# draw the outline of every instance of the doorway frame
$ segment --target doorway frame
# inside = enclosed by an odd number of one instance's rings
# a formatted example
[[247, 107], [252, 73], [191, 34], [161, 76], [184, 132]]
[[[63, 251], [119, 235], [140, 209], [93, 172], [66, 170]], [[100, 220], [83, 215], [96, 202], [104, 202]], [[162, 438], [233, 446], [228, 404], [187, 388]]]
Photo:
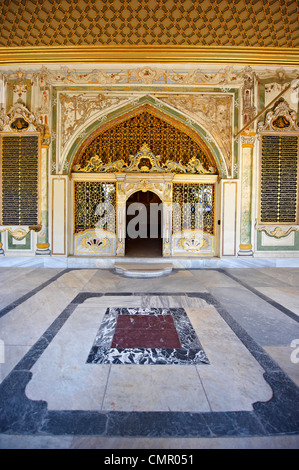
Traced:
[[[128, 237], [128, 210], [129, 206], [128, 203], [131, 198], [140, 193], [146, 195], [151, 194], [156, 196], [160, 201], [156, 204], [162, 205], [162, 209], [158, 218], [158, 226], [160, 221], [160, 225], [159, 234], [156, 238], [160, 240], [162, 246], [161, 247], [161, 252], [154, 257], [156, 258], [163, 257], [163, 224], [164, 210], [163, 203], [156, 193], [151, 190], [137, 190], [128, 197], [126, 201], [126, 235], [125, 252], [125, 256], [128, 257], [127, 247], [128, 239], [131, 237]], [[150, 212], [146, 212], [147, 221], [146, 226], [147, 235], [146, 238], [147, 240], [152, 238], [150, 234], [151, 232], [151, 221], [152, 223], [151, 214], [151, 203], [149, 203], [145, 210]], [[134, 215], [132, 220], [138, 216]], [[152, 255], [148, 257], [153, 257]], [[135, 256], [135, 258], [137, 257], [139, 256]]]

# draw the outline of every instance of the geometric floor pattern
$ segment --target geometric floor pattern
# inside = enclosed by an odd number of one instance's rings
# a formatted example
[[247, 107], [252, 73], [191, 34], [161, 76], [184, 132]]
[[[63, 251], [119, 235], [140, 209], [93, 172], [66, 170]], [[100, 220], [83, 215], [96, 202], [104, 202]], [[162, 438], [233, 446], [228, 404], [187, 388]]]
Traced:
[[209, 362], [189, 319], [183, 308], [108, 308], [86, 363], [99, 364], [107, 363], [116, 364], [200, 364]]
[[0, 335], [2, 350], [0, 365], [0, 448], [143, 448], [169, 449], [226, 448], [298, 448], [299, 424], [299, 379], [296, 343], [299, 337], [298, 306], [299, 268], [287, 268], [179, 270], [162, 279], [125, 279], [105, 269], [72, 269], [4, 268], [0, 267]]

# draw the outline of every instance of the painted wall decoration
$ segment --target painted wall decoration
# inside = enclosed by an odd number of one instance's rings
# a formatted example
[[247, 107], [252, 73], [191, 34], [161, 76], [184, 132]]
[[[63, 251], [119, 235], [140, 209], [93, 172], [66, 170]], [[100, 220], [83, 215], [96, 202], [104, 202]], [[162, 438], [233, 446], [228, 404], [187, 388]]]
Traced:
[[[154, 191], [161, 199], [165, 208], [163, 256], [222, 256], [223, 227], [234, 232], [231, 237], [235, 246], [228, 251], [236, 256], [264, 255], [268, 251], [286, 253], [299, 251], [298, 232], [298, 179], [295, 169], [298, 165], [298, 95], [295, 86], [299, 79], [298, 70], [291, 67], [236, 66], [202, 65], [157, 64], [145, 65], [137, 64], [96, 64], [33, 66], [29, 64], [0, 69], [0, 127], [1, 141], [8, 132], [15, 139], [35, 133], [40, 135], [39, 166], [40, 177], [39, 198], [39, 215], [31, 228], [21, 220], [10, 220], [8, 225], [1, 225], [1, 254], [36, 250], [36, 254], [50, 255], [53, 238], [59, 239], [64, 249], [56, 252], [62, 255], [123, 256], [125, 252], [125, 206], [127, 198], [136, 191]], [[213, 197], [205, 208], [203, 229], [177, 227], [172, 206], [180, 184], [186, 187], [185, 196], [194, 186], [213, 187]], [[85, 193], [85, 210], [79, 203], [76, 191], [80, 184], [94, 188], [98, 185], [114, 185], [115, 230], [95, 226], [98, 219]], [[272, 133], [278, 142], [279, 156], [272, 154], [265, 162], [261, 149], [272, 140]], [[229, 194], [234, 208], [231, 214], [224, 195], [223, 184], [225, 180], [233, 182], [236, 192]], [[58, 184], [51, 184], [54, 178], [63, 178], [65, 190], [58, 193]], [[2, 162], [2, 171], [15, 166], [14, 158]], [[274, 208], [272, 183], [279, 189]], [[1, 197], [7, 189], [7, 180], [2, 178]], [[51, 233], [57, 226], [57, 220], [62, 220], [59, 234]], [[260, 207], [270, 207], [270, 221], [263, 211]], [[282, 92], [284, 100], [269, 106]], [[93, 205], [104, 204], [107, 199], [98, 198]], [[273, 219], [272, 212], [279, 207], [279, 218]], [[8, 155], [6, 147], [2, 145], [1, 152]], [[32, 166], [32, 155], [26, 152]], [[10, 183], [16, 175], [11, 172]], [[91, 201], [96, 196], [90, 191]], [[30, 181], [24, 177], [22, 184]], [[219, 217], [221, 229], [216, 223]]]

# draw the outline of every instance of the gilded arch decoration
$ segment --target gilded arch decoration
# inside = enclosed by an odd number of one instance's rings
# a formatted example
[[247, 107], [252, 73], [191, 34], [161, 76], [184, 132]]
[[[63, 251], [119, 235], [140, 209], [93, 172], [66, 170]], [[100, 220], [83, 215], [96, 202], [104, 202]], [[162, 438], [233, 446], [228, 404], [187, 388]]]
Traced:
[[145, 105], [117, 119], [111, 123], [102, 126], [89, 136], [85, 141], [77, 153], [72, 166], [72, 171], [79, 172], [161, 172], [212, 174], [218, 173], [216, 164], [213, 154], [204, 141], [191, 129], [148, 105]]
[[[216, 142], [202, 126], [194, 121], [189, 120], [177, 110], [173, 110], [167, 105], [147, 95], [140, 98], [132, 103], [128, 103], [118, 108], [112, 112], [96, 118], [82, 133], [82, 129], [73, 135], [71, 145], [69, 145], [68, 150], [64, 157], [63, 168], [62, 172], [65, 174], [72, 172], [80, 157], [88, 145], [100, 134], [102, 134], [116, 126], [121, 124], [129, 119], [139, 115], [143, 112], [148, 112], [151, 116], [164, 122], [170, 127], [178, 129], [183, 134], [196, 143], [208, 157], [211, 163], [211, 166], [217, 169], [216, 173], [224, 177], [229, 177], [229, 172], [226, 161]], [[137, 142], [135, 148], [130, 148], [127, 158], [137, 153], [145, 142], [148, 146], [155, 155], [163, 155], [159, 148], [152, 148], [149, 141], [143, 140]]]

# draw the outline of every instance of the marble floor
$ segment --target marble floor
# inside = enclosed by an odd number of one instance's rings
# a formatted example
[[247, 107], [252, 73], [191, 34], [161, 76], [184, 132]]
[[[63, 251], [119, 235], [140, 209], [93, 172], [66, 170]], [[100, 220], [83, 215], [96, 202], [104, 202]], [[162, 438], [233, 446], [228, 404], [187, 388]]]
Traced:
[[299, 268], [252, 268], [173, 270], [171, 274], [162, 278], [125, 278], [110, 269], [71, 269], [0, 266], [0, 449], [136, 449], [299, 448]]

